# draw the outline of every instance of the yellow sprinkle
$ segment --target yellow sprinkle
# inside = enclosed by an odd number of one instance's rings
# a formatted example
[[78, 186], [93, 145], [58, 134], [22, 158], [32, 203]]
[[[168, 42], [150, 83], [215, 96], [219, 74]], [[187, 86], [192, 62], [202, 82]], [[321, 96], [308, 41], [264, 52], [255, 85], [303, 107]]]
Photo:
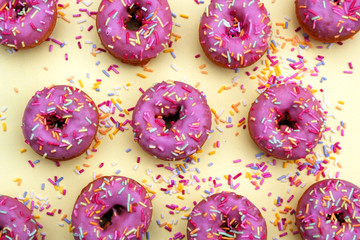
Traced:
[[286, 168], [287, 162], [283, 162], [283, 168]]
[[180, 195], [179, 195], [176, 197], [182, 200], [184, 200], [184, 197]]
[[187, 19], [189, 18], [189, 16], [184, 14], [180, 14], [180, 17]]
[[23, 153], [27, 151], [26, 149], [22, 149], [21, 148], [20, 153]]
[[3, 131], [5, 132], [7, 128], [6, 127], [6, 123], [4, 121], [2, 124]]
[[216, 153], [216, 151], [211, 151], [213, 152], [209, 152], [208, 155], [212, 155]]
[[82, 89], [84, 86], [82, 82], [82, 80], [79, 79], [79, 83]]
[[109, 136], [111, 140], [113, 140], [113, 136], [110, 132], [109, 135]]
[[344, 105], [344, 101], [340, 101], [342, 100], [338, 101], [339, 104]]

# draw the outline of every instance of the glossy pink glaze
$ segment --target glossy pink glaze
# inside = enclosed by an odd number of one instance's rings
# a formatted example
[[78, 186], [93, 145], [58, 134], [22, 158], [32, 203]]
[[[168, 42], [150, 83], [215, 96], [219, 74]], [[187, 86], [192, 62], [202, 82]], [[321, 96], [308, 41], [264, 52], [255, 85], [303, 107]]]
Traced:
[[[274, 157], [281, 159], [290, 159], [295, 160], [301, 158], [305, 158], [317, 144], [321, 138], [325, 123], [325, 117], [319, 102], [308, 89], [293, 83], [287, 83], [289, 84], [275, 85], [265, 90], [254, 102], [249, 112], [248, 121], [249, 131], [251, 136], [257, 145], [266, 153]], [[287, 125], [278, 125], [284, 118], [287, 113], [295, 128]]]
[[296, 223], [304, 240], [308, 240], [312, 239], [323, 240], [331, 239], [344, 240], [360, 239], [360, 230], [359, 226], [360, 212], [360, 189], [355, 185], [347, 181], [336, 179], [328, 179], [315, 183], [306, 190], [299, 201], [297, 208]]
[[200, 42], [204, 52], [212, 61], [221, 66], [231, 68], [239, 68], [248, 66], [260, 59], [267, 49], [271, 34], [271, 24], [268, 13], [264, 5], [257, 0], [236, 0], [232, 1], [224, 0], [212, 0], [202, 16], [199, 29]]
[[315, 39], [325, 42], [338, 42], [347, 39], [360, 30], [360, 1], [356, 0], [338, 0], [338, 2], [331, 0], [296, 0], [295, 4], [297, 17], [300, 24], [304, 30], [306, 32]]
[[[125, 62], [137, 65], [145, 64], [151, 59], [156, 57], [164, 48], [169, 41], [172, 25], [172, 20], [171, 11], [167, 0], [157, 0], [153, 1], [143, 0], [119, 0], [113, 1], [103, 0], [100, 5], [97, 16], [97, 27], [99, 36], [105, 48], [115, 57], [120, 59]], [[126, 21], [130, 20], [128, 10], [132, 5], [142, 9], [137, 16], [143, 25], [137, 30], [131, 30], [127, 29]]]
[[[83, 153], [90, 145], [97, 132], [98, 124], [98, 112], [95, 104], [91, 98], [83, 92], [75, 87], [63, 85], [57, 85], [37, 92], [30, 100], [24, 112], [22, 128], [26, 143], [30, 145], [36, 152], [44, 157], [55, 160], [67, 160], [75, 157]], [[59, 124], [55, 126], [51, 125], [49, 117], [56, 117], [56, 120], [62, 121], [66, 121], [61, 129]]]
[[[12, 5], [12, 1], [2, 1], [0, 3], [0, 26], [0, 44], [17, 49], [28, 48], [34, 47], [40, 44], [49, 37], [55, 26], [57, 15], [56, 4], [54, 0], [37, 0], [15, 1], [16, 5]], [[23, 2], [27, 3], [24, 5], [20, 4]], [[7, 3], [3, 10], [4, 3]]]
[[[73, 234], [76, 240], [110, 239], [123, 240], [138, 240], [145, 239], [146, 231], [150, 223], [152, 215], [152, 206], [150, 198], [145, 188], [134, 180], [129, 178], [116, 176], [109, 176], [107, 177], [102, 177], [88, 184], [82, 191], [75, 204], [72, 215], [72, 226], [74, 227]], [[117, 205], [121, 205], [122, 209], [121, 213], [114, 214], [111, 218], [111, 224], [104, 229], [100, 227], [100, 219], [109, 211]]]
[[13, 198], [4, 195], [0, 195], [0, 230], [1, 228], [0, 240], [18, 239], [25, 240], [37, 240], [37, 224], [30, 210], [23, 204], [17, 200]]
[[[219, 237], [220, 236], [229, 237], [225, 239], [232, 239], [236, 240], [245, 239], [267, 239], [267, 231], [265, 219], [262, 216], [258, 208], [250, 202], [247, 198], [237, 194], [228, 192], [222, 192], [208, 197], [197, 204], [189, 216], [187, 227], [187, 240], [211, 240], [224, 239]], [[224, 219], [227, 223], [222, 223]], [[228, 227], [228, 230], [223, 229]]]
[[[199, 150], [206, 140], [210, 131], [211, 125], [211, 114], [210, 109], [205, 98], [198, 90], [187, 84], [180, 82], [172, 82], [168, 81], [159, 83], [145, 91], [138, 101], [133, 112], [133, 124], [134, 138], [145, 151], [157, 158], [165, 160], [177, 160], [185, 158]], [[161, 117], [168, 117], [173, 116], [179, 112], [179, 119], [174, 123], [170, 129], [166, 129], [165, 122]]]

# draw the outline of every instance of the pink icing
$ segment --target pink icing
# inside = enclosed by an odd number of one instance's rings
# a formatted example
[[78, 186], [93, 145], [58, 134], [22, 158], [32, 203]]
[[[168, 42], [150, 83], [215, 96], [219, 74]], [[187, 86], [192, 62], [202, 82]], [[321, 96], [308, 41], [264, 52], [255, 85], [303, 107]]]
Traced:
[[257, 0], [235, 0], [231, 1], [225, 0], [212, 0], [210, 4], [206, 9], [201, 19], [199, 30], [200, 40], [201, 45], [204, 51], [209, 58], [220, 66], [231, 68], [239, 68], [248, 66], [260, 59], [267, 49], [271, 34], [271, 24], [268, 13], [264, 5]]
[[276, 158], [285, 159], [290, 159], [295, 160], [301, 158], [305, 158], [317, 144], [321, 138], [325, 123], [325, 117], [322, 109], [319, 103], [309, 90], [293, 83], [287, 83], [289, 84], [275, 85], [265, 90], [253, 103], [249, 113], [248, 120], [249, 130], [250, 134], [258, 146], [265, 152]]
[[[56, 5], [54, 0], [33, 0], [19, 1], [21, 0], [11, 1], [0, 0], [0, 44], [17, 49], [35, 47], [47, 39], [53, 30], [57, 16]], [[14, 1], [15, 5], [11, 5]]]
[[[150, 223], [152, 214], [152, 206], [150, 198], [146, 190], [139, 183], [132, 179], [124, 177], [113, 176], [99, 178], [87, 185], [82, 191], [75, 204], [72, 215], [72, 226], [74, 226], [73, 235], [76, 240], [109, 239], [122, 239], [126, 240], [130, 239], [137, 240], [145, 239], [146, 231]], [[103, 228], [100, 226], [100, 222], [104, 215], [109, 211], [113, 211], [110, 224]], [[121, 206], [120, 212], [115, 210], [115, 206]]]
[[245, 197], [233, 193], [223, 192], [209, 196], [197, 204], [189, 216], [187, 227], [187, 240], [231, 239], [238, 240], [243, 239], [267, 239], [267, 231], [265, 219], [262, 216], [258, 208], [254, 205]]
[[0, 240], [16, 239], [27, 240], [37, 240], [37, 224], [32, 214], [28, 208], [23, 204], [17, 200], [13, 198], [4, 195], [0, 195]]
[[26, 143], [30, 145], [36, 152], [44, 157], [55, 160], [65, 160], [73, 158], [83, 153], [90, 145], [97, 132], [98, 124], [98, 112], [95, 104], [92, 99], [80, 90], [72, 86], [58, 85], [38, 91], [35, 94], [30, 100], [24, 112], [22, 128]]
[[299, 201], [297, 208], [296, 223], [304, 239], [312, 239], [325, 240], [329, 239], [346, 240], [360, 239], [360, 189], [355, 185], [346, 181], [337, 179], [327, 179], [314, 184], [308, 188]]
[[308, 33], [316, 39], [326, 42], [336, 42], [344, 40], [350, 37], [360, 30], [360, 5], [358, 0], [340, 0], [336, 1], [328, 0], [296, 0], [296, 10], [297, 16], [304, 31]]
[[[136, 64], [144, 64], [152, 58], [156, 57], [164, 48], [169, 40], [172, 26], [172, 21], [170, 8], [166, 0], [157, 0], [153, 1], [141, 0], [121, 0], [113, 1], [103, 0], [100, 4], [97, 16], [97, 25], [99, 36], [105, 48], [114, 56], [125, 62]], [[142, 9], [135, 14], [135, 19], [141, 21], [141, 27], [137, 30], [128, 30], [126, 21], [130, 20], [128, 10]]]
[[[206, 140], [210, 131], [211, 125], [211, 114], [210, 109], [205, 98], [198, 90], [187, 84], [180, 82], [169, 82], [159, 83], [145, 91], [138, 101], [133, 112], [133, 124], [134, 138], [144, 150], [155, 157], [165, 160], [177, 160], [185, 158], [199, 150]], [[163, 118], [171, 117], [178, 113], [179, 116], [177, 121], [168, 129]]]

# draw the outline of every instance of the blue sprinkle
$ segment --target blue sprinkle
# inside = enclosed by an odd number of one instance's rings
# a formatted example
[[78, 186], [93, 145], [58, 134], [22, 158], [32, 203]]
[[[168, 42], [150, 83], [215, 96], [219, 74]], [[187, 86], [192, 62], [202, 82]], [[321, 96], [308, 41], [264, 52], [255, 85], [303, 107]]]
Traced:
[[108, 93], [108, 96], [114, 96], [114, 93]]
[[287, 58], [286, 60], [291, 62], [294, 63], [297, 61], [290, 58]]
[[177, 16], [175, 13], [171, 12], [172, 15], [175, 19]]
[[94, 64], [99, 65], [100, 63], [100, 61], [98, 61]]
[[46, 184], [42, 183], [41, 188], [41, 190], [44, 190], [45, 189], [45, 185]]
[[131, 151], [131, 148], [130, 148], [126, 150], [126, 154], [127, 153]]
[[149, 232], [146, 232], [146, 239], [149, 240], [150, 238]]
[[204, 190], [205, 193], [210, 194], [211, 194], [211, 192], [207, 190]]
[[102, 70], [103, 73], [108, 77], [110, 77], [109, 73], [105, 70]]
[[71, 224], [71, 220], [70, 222], [67, 218], [64, 218], [64, 221], [68, 224], [70, 225]]
[[24, 199], [26, 197], [27, 193], [28, 192], [24, 192], [23, 197]]
[[277, 45], [275, 41], [276, 40], [271, 40], [271, 41], [276, 48], [277, 46]]
[[197, 168], [194, 169], [196, 170], [198, 174], [200, 174], [200, 170]]
[[120, 172], [120, 170], [118, 170], [114, 173], [118, 175]]
[[209, 163], [208, 165], [210, 168], [213, 164], [214, 163]]
[[279, 180], [279, 181], [285, 178], [286, 176], [287, 175], [283, 175], [280, 177], [276, 179]]
[[36, 160], [32, 163], [35, 164], [36, 164], [40, 162], [40, 160]]
[[256, 158], [260, 158], [263, 154], [264, 156], [264, 153], [258, 153], [257, 155], [256, 153]]
[[176, 56], [174, 52], [172, 51], [170, 52], [173, 58], [176, 58]]

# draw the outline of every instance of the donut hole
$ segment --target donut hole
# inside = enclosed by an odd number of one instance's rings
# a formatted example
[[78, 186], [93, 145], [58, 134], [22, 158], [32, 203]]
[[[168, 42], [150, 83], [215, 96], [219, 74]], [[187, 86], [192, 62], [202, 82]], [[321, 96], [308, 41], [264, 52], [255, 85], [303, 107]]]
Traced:
[[219, 227], [223, 230], [228, 234], [232, 234], [235, 230], [236, 232], [241, 230], [241, 226], [240, 222], [239, 222], [234, 218], [230, 220], [227, 216], [224, 216], [223, 220], [222, 221], [222, 225]]
[[127, 9], [128, 14], [128, 18], [124, 21], [125, 25], [128, 30], [135, 31], [139, 30], [143, 25], [143, 22], [145, 18], [144, 13], [144, 12], [138, 3], [134, 3], [129, 7]]
[[280, 130], [281, 126], [286, 126], [294, 130], [299, 129], [298, 125], [296, 120], [292, 119], [288, 111], [283, 112], [285, 113], [280, 113], [279, 112], [280, 116], [277, 120], [277, 125]]
[[22, 17], [26, 14], [28, 10], [31, 6], [29, 6], [25, 1], [23, 4], [20, 0], [14, 7], [13, 5], [13, 10], [16, 15], [17, 18]]
[[66, 126], [67, 118], [63, 118], [60, 116], [54, 113], [53, 113], [45, 116], [46, 125], [51, 129], [55, 128], [62, 129]]
[[165, 125], [166, 129], [171, 129], [174, 124], [180, 119], [180, 109], [178, 109], [174, 112], [172, 112], [167, 114], [156, 116], [157, 119], [161, 119], [163, 124]]
[[107, 211], [100, 219], [100, 220], [99, 224], [102, 229], [105, 230], [112, 224], [112, 218], [119, 215], [126, 210], [125, 207], [124, 207], [120, 205], [115, 205]]
[[231, 18], [232, 22], [228, 24], [232, 25], [230, 26], [228, 26], [226, 31], [227, 35], [231, 38], [240, 38], [243, 40], [248, 39], [249, 37], [248, 33], [249, 27], [249, 23], [244, 15], [235, 10], [232, 10], [230, 13]]
[[336, 213], [328, 214], [326, 217], [327, 220], [331, 220], [332, 222], [337, 223], [341, 226], [345, 223], [346, 223], [345, 218], [345, 214], [342, 212], [334, 212]]

